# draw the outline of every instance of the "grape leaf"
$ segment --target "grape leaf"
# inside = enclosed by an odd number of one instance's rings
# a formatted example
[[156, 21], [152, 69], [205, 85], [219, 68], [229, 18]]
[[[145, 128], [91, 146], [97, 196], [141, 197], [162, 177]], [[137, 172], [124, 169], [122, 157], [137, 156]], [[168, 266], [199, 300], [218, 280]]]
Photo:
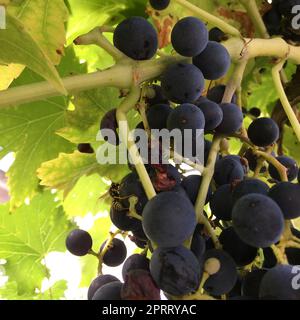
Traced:
[[283, 142], [284, 150], [284, 154], [291, 157], [296, 160], [299, 165], [300, 162], [300, 151], [299, 153], [300, 147], [300, 143], [297, 138], [292, 128], [285, 125], [284, 128]]
[[97, 26], [100, 26], [106, 23], [112, 16], [116, 16], [120, 11], [125, 9], [128, 5], [128, 1], [122, 0], [116, 2], [115, 0], [80, 0], [82, 1], [74, 0], [69, 0], [70, 5], [72, 13], [68, 22], [68, 29], [67, 34], [68, 44], [72, 42], [75, 38], [82, 34], [86, 33]]
[[[0, 152], [1, 157], [12, 151], [16, 152], [16, 159], [8, 173], [10, 192], [12, 197], [11, 204], [11, 209], [21, 205], [27, 196], [31, 198], [35, 193], [38, 187], [39, 181], [36, 175], [36, 171], [42, 162], [55, 158], [61, 152], [69, 152], [74, 149], [74, 145], [54, 133], [66, 125], [65, 116], [69, 103], [69, 99], [64, 97], [55, 97], [57, 98], [45, 99], [37, 102], [20, 105], [15, 108], [1, 109], [0, 138], [0, 145], [4, 148]], [[79, 64], [71, 47], [66, 50], [66, 54], [59, 67], [60, 74], [63, 76], [72, 73], [80, 73], [86, 70], [84, 65]], [[41, 78], [27, 69], [23, 73], [13, 84], [15, 86], [33, 83], [37, 81], [41, 81]]]
[[5, 285], [5, 286], [0, 288], [0, 297], [9, 300], [57, 300], [63, 297], [65, 292], [67, 288], [67, 284], [65, 280], [62, 280], [55, 282], [52, 287], [51, 287], [44, 292], [35, 293], [29, 294], [31, 293], [26, 292], [22, 294], [18, 294], [18, 286], [17, 282], [13, 281], [8, 281]]
[[[37, 190], [38, 182], [35, 172], [42, 162], [54, 157], [61, 151], [68, 151], [72, 149], [72, 145], [60, 137], [54, 134], [56, 130], [64, 126], [64, 114], [68, 102], [66, 98], [59, 97], [51, 99], [28, 104], [21, 105], [14, 109], [2, 109], [0, 112], [1, 117], [0, 130], [1, 134], [0, 139], [0, 144], [3, 148], [0, 155], [4, 155], [11, 151], [17, 152], [15, 161], [10, 169], [8, 173], [8, 181], [11, 197], [11, 209], [20, 206], [27, 197], [31, 198]], [[24, 72], [22, 76], [16, 81], [22, 81], [23, 78], [32, 76], [31, 72]]]
[[[114, 60], [105, 50], [98, 46], [94, 45], [87, 45], [83, 46], [74, 46], [75, 51], [78, 58], [83, 61], [86, 61], [88, 66], [88, 72], [94, 72], [100, 70], [106, 69], [114, 64]], [[108, 33], [105, 33], [105, 37], [112, 42], [112, 39], [113, 35]]]
[[94, 154], [85, 154], [75, 151], [74, 153], [70, 154], [61, 153], [58, 158], [43, 163], [37, 172], [38, 176], [41, 180], [40, 184], [49, 187], [64, 190], [64, 194], [67, 195], [68, 193], [74, 186], [81, 176], [89, 175], [98, 171], [99, 169], [99, 165]]
[[100, 121], [104, 114], [109, 110], [117, 107], [121, 101], [119, 98], [119, 91], [114, 88], [102, 88], [98, 89], [95, 89], [82, 92], [74, 96], [72, 102], [74, 106], [74, 110], [68, 110], [66, 115], [67, 127], [61, 129], [57, 131], [59, 135], [74, 143], [91, 143], [96, 141], [97, 134], [99, 130]]
[[0, 90], [4, 90], [8, 88], [14, 79], [16, 79], [23, 71], [25, 67], [24, 65], [16, 64], [10, 63], [12, 64], [4, 65], [0, 65]]
[[79, 179], [73, 189], [72, 189], [64, 200], [63, 205], [64, 209], [68, 217], [80, 216], [84, 216], [89, 213], [96, 214], [104, 211], [108, 209], [109, 207], [108, 201], [105, 201], [107, 197], [100, 198], [107, 192], [109, 187], [107, 183], [97, 174], [93, 174], [89, 176], [84, 176]]
[[64, 52], [64, 46], [66, 39], [65, 23], [68, 18], [68, 10], [63, 0], [37, 0], [33, 1], [21, 0], [23, 1], [14, 2], [8, 7], [7, 11], [20, 21], [31, 35], [37, 42], [52, 62], [56, 65], [59, 63]]
[[33, 293], [36, 288], [40, 288], [41, 282], [44, 277], [48, 277], [48, 271], [46, 265], [42, 265], [41, 262], [48, 253], [54, 251], [65, 251], [65, 239], [72, 226], [67, 220], [62, 207], [58, 205], [58, 203], [54, 201], [55, 197], [49, 192], [36, 195], [29, 206], [25, 204], [19, 208], [12, 214], [9, 213], [9, 209], [7, 205], [0, 206], [0, 258], [6, 259], [5, 270], [10, 280], [18, 282], [18, 293], [28, 292]]
[[66, 94], [66, 91], [58, 73], [53, 64], [37, 41], [33, 38], [21, 21], [7, 13], [6, 16], [6, 29], [0, 29], [0, 42], [2, 45], [0, 52], [0, 64], [8, 64], [13, 63], [25, 65], [32, 70], [47, 80], [62, 94]]
[[75, 185], [78, 180], [83, 176], [97, 173], [101, 176], [113, 181], [118, 182], [129, 170], [127, 165], [116, 164], [108, 165], [99, 165], [96, 158], [95, 154], [85, 154], [75, 151], [73, 154], [67, 154], [61, 153], [58, 158], [43, 163], [37, 172], [38, 176], [41, 180], [41, 185], [62, 190], [64, 190], [65, 197]]

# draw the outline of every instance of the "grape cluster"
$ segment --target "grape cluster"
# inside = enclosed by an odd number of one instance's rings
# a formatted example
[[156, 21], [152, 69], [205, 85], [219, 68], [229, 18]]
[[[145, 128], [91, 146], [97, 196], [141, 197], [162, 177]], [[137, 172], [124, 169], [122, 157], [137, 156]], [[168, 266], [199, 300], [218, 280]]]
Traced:
[[[243, 118], [242, 110], [236, 105], [237, 99], [235, 94], [230, 103], [222, 103], [223, 96], [225, 91], [225, 85], [217, 85], [208, 90], [207, 97], [204, 96], [205, 80], [216, 80], [225, 76], [231, 64], [230, 56], [226, 48], [219, 42], [209, 40], [209, 33], [204, 23], [195, 17], [186, 17], [176, 23], [171, 34], [171, 42], [175, 51], [183, 56], [192, 58], [192, 63], [180, 62], [170, 64], [162, 74], [160, 80], [160, 84], [149, 84], [148, 93], [143, 99], [147, 106], [146, 113], [149, 128], [159, 130], [165, 129], [171, 131], [177, 129], [182, 131], [184, 141], [186, 136], [184, 130], [192, 130], [191, 148], [193, 157], [197, 157], [196, 147], [197, 135], [198, 130], [203, 130], [207, 133], [233, 134], [241, 129]], [[147, 20], [136, 17], [131, 17], [118, 24], [114, 34], [114, 43], [117, 48], [130, 58], [137, 60], [151, 59], [155, 54], [157, 47], [157, 42], [152, 39], [153, 33], [152, 26]], [[106, 141], [118, 146], [119, 142], [116, 114], [116, 110], [112, 109], [105, 114], [101, 122], [100, 129]], [[112, 130], [117, 138], [111, 139], [104, 134], [106, 129]], [[154, 1], [150, 4], [155, 8], [165, 5], [163, 1]], [[140, 123], [136, 129], [144, 129], [144, 124]], [[184, 142], [180, 148], [184, 151]], [[177, 104], [176, 108], [172, 107]]]
[[[300, 217], [300, 197], [299, 172], [297, 163], [289, 157], [276, 155], [273, 150], [280, 134], [278, 126], [272, 119], [260, 116], [259, 108], [251, 108], [249, 114], [254, 118], [248, 128], [244, 128], [244, 138], [251, 147], [237, 155], [229, 154], [228, 150], [217, 153], [213, 176], [205, 200], [207, 212], [203, 212], [204, 219], [198, 219], [195, 209], [203, 179], [200, 175], [184, 175], [182, 170], [170, 164], [148, 162], [145, 166], [157, 195], [148, 200], [135, 165], [129, 164], [131, 172], [118, 183], [112, 183], [109, 192], [112, 202], [109, 219], [119, 230], [143, 250], [142, 254], [134, 254], [126, 259], [127, 251], [123, 240], [113, 237], [105, 241], [97, 254], [101, 262], [108, 266], [118, 266], [124, 262], [122, 274], [123, 282], [113, 276], [100, 274], [90, 285], [87, 299], [100, 300], [152, 300], [160, 298], [160, 289], [169, 298], [188, 296], [192, 298], [198, 294], [209, 295], [217, 299], [224, 295], [231, 299], [299, 299], [300, 292], [291, 289], [292, 265], [277, 265], [272, 249], [280, 240], [290, 220]], [[237, 97], [235, 93], [229, 103], [223, 103], [226, 86], [221, 84], [214, 86], [204, 95], [205, 80], [217, 80], [226, 75], [231, 63], [229, 54], [221, 42], [227, 36], [216, 27], [209, 32], [202, 21], [194, 17], [186, 17], [176, 23], [171, 34], [171, 42], [175, 51], [182, 56], [190, 58], [189, 62], [171, 63], [157, 80], [160, 84], [148, 83], [145, 96], [141, 98], [146, 107], [144, 122], [137, 125], [136, 129], [143, 129], [146, 121], [151, 129], [179, 130], [184, 134], [185, 129], [190, 129], [193, 133], [200, 129], [205, 132], [204, 164], [207, 164], [212, 145], [208, 134], [217, 134], [227, 137], [240, 135], [244, 117], [242, 110], [237, 104]], [[139, 17], [131, 17], [120, 23], [114, 33], [114, 45], [132, 60], [147, 60], [155, 57], [158, 42], [155, 28], [146, 20]], [[92, 252], [92, 238], [86, 231], [75, 230], [67, 237], [66, 246], [71, 253], [81, 256]], [[100, 130], [110, 129], [116, 133], [117, 140], [105, 139], [112, 144], [118, 146], [119, 142], [116, 108], [106, 113], [101, 121]], [[287, 248], [286, 253], [290, 262], [299, 261], [299, 249]], [[153, 1], [149, 2], [155, 10], [165, 10], [170, 1]], [[258, 174], [268, 171], [272, 179], [263, 182]], [[263, 268], [256, 262], [263, 250], [265, 254]], [[268, 167], [262, 159], [261, 153], [273, 159]], [[274, 1], [277, 10], [284, 10], [283, 1]], [[218, 236], [216, 240], [205, 223], [206, 219]], [[282, 181], [282, 168], [286, 169], [287, 181]], [[300, 247], [300, 238], [298, 233], [295, 237]], [[251, 171], [255, 171], [255, 177], [250, 177]], [[191, 139], [194, 143], [197, 138], [196, 134]], [[286, 12], [280, 11], [285, 18]], [[145, 255], [148, 250], [150, 259]]]
[[297, 24], [299, 19], [295, 16], [298, 14], [298, 11], [294, 12], [293, 9], [296, 5], [300, 5], [300, 0], [272, 0], [272, 8], [263, 15], [263, 19], [268, 31], [271, 36], [276, 35], [282, 35], [284, 39], [292, 41], [297, 43], [300, 42], [300, 34], [298, 30], [293, 27], [293, 20], [295, 17]]

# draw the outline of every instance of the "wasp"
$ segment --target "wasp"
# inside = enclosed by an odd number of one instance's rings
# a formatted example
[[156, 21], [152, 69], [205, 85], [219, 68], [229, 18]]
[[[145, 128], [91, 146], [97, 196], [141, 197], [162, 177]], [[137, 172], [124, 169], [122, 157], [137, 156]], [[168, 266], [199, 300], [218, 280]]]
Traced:
[[128, 208], [124, 208], [120, 201], [121, 200], [127, 199], [130, 197], [120, 197], [119, 189], [120, 185], [120, 184], [112, 182], [112, 183], [108, 191], [99, 198], [99, 200], [102, 200], [107, 201], [110, 199], [112, 199], [112, 208], [113, 208], [118, 211], [127, 210], [128, 210]]

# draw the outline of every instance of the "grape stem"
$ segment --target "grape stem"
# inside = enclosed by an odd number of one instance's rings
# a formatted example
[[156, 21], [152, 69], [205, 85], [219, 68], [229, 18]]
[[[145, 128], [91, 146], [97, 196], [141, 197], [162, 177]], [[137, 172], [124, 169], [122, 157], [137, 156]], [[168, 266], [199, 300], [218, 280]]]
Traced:
[[[121, 89], [129, 89], [134, 85], [136, 86], [150, 80], [157, 79], [169, 65], [179, 61], [184, 62], [190, 61], [190, 59], [176, 55], [145, 61], [134, 61], [130, 59], [118, 63], [110, 68], [92, 73], [72, 76], [67, 77], [62, 79], [63, 84], [69, 94], [73, 94], [78, 92], [101, 87], [115, 87]], [[241, 56], [246, 52], [249, 59], [261, 56], [269, 56], [292, 60], [295, 64], [300, 64], [300, 47], [293, 46], [288, 44], [281, 38], [263, 39], [242, 39], [239, 37], [234, 37], [222, 43], [228, 50], [233, 62], [240, 60]], [[47, 82], [40, 82], [11, 88], [0, 92], [0, 107], [13, 107], [19, 104], [23, 104], [48, 98], [62, 95], [52, 85]]]
[[232, 35], [232, 36], [241, 37], [240, 31], [216, 16], [217, 15], [213, 15], [185, 0], [174, 0], [172, 1], [176, 2], [184, 8], [186, 9], [196, 16], [213, 25], [217, 27], [223, 31], [225, 33]]
[[98, 258], [98, 254], [94, 251], [91, 249], [88, 251], [88, 254], [92, 255]]
[[201, 174], [204, 170], [204, 166], [199, 163], [196, 163], [188, 159], [183, 157], [179, 154], [172, 150], [171, 151], [167, 150], [168, 151], [169, 151], [171, 156], [174, 160], [175, 161], [182, 162], [186, 164], [192, 168], [200, 172]]
[[[265, 39], [269, 39], [270, 37], [265, 24], [259, 11], [256, 0], [240, 0], [243, 5], [246, 9], [248, 14], [251, 19], [256, 31], [258, 32], [259, 36]], [[287, 83], [287, 77], [284, 70], [281, 70], [280, 73], [281, 79], [283, 83]]]
[[280, 175], [282, 181], [288, 181], [287, 172], [287, 171], [286, 167], [281, 164], [275, 157], [267, 152], [261, 151], [256, 149], [249, 139], [243, 136], [236, 134], [235, 134], [231, 136], [239, 139], [252, 148], [254, 153], [255, 154], [260, 157], [261, 157], [269, 163], [273, 165], [277, 170]]
[[226, 86], [225, 92], [222, 101], [222, 103], [231, 103], [232, 99], [233, 96], [237, 89], [240, 88], [242, 81], [245, 69], [247, 65], [248, 61], [247, 57], [244, 55], [241, 60], [237, 63], [233, 72]]
[[100, 47], [113, 57], [116, 62], [123, 59], [129, 60], [130, 59], [119, 50], [111, 44], [111, 42], [104, 36], [102, 32], [104, 32], [106, 29], [102, 27], [97, 27], [92, 30], [86, 34], [82, 35], [78, 37], [74, 40], [74, 44], [79, 45], [89, 45], [94, 44]]
[[216, 248], [220, 248], [220, 243], [209, 221], [204, 214], [204, 208], [209, 186], [211, 182], [214, 172], [215, 165], [218, 153], [220, 149], [220, 145], [223, 137], [216, 134], [213, 139], [212, 145], [210, 151], [207, 162], [207, 165], [204, 170], [202, 176], [202, 182], [199, 191], [195, 206], [196, 216], [198, 223], [204, 224], [207, 231], [209, 233]]
[[272, 246], [271, 244], [271, 249], [272, 249], [274, 254], [276, 258], [278, 263], [281, 264], [288, 264], [287, 258], [284, 252], [284, 250], [280, 250], [274, 243]]
[[[203, 293], [203, 288], [205, 283], [209, 277], [210, 275], [206, 272], [204, 270], [200, 284], [196, 292], [192, 294], [179, 297], [180, 300], [216, 300], [216, 299], [210, 296]], [[176, 298], [175, 299], [176, 301]]]
[[128, 124], [127, 116], [126, 116], [130, 109], [134, 108], [138, 102], [140, 98], [141, 90], [139, 87], [133, 87], [127, 97], [123, 101], [117, 110], [116, 114], [119, 125], [119, 134], [121, 139], [126, 145], [132, 160], [135, 165], [137, 172], [142, 184], [146, 194], [149, 199], [153, 198], [156, 194], [150, 178], [137, 148], [134, 142], [134, 137], [132, 136], [132, 132], [130, 132]]
[[247, 11], [247, 12], [251, 19], [253, 24], [254, 24], [255, 28], [258, 33], [260, 37], [267, 39], [270, 38], [270, 37], [267, 30], [257, 6], [256, 0], [240, 0], [240, 1]]
[[273, 67], [272, 71], [272, 75], [275, 87], [276, 90], [279, 96], [281, 103], [286, 114], [296, 135], [298, 139], [299, 142], [300, 140], [300, 125], [298, 120], [293, 109], [290, 104], [288, 99], [285, 93], [284, 88], [282, 84], [280, 76], [280, 72], [282, 69], [285, 62], [285, 60], [283, 60]]
[[137, 203], [138, 203], [138, 198], [135, 196], [131, 196], [129, 199], [129, 205], [130, 203], [129, 212], [128, 216], [129, 216], [136, 219], [140, 221], [142, 221], [142, 217], [138, 214], [137, 213], [135, 208]]
[[119, 234], [124, 234], [124, 231], [118, 230], [114, 232], [110, 232], [109, 235], [108, 239], [106, 241], [105, 245], [102, 250], [101, 250], [97, 256], [99, 262], [98, 263], [98, 275], [102, 275], [103, 258], [106, 253], [111, 246], [113, 239]]
[[288, 181], [287, 172], [287, 171], [286, 167], [281, 164], [275, 157], [270, 154], [269, 153], [257, 150], [254, 149], [254, 153], [259, 156], [263, 157], [266, 161], [274, 166], [277, 170], [280, 176], [282, 181]]
[[[281, 237], [280, 242], [276, 247], [282, 255], [286, 257], [285, 252], [285, 249], [288, 248], [300, 248], [300, 239], [299, 239], [292, 234], [291, 227], [292, 223], [290, 220], [286, 220], [284, 230]], [[288, 263], [287, 258], [286, 259], [286, 261], [280, 262], [278, 259], [279, 263]]]

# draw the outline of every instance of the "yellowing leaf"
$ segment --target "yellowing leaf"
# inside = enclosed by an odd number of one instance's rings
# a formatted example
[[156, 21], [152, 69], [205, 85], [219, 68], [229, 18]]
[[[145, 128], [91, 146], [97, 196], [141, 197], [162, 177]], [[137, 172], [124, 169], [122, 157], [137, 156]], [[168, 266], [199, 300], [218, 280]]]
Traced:
[[0, 56], [0, 64], [6, 64], [13, 63], [26, 65], [29, 68], [47, 80], [62, 94], [66, 94], [66, 91], [57, 71], [45, 52], [36, 40], [31, 35], [20, 21], [9, 14], [6, 14], [6, 20], [7, 24], [6, 29], [0, 29], [0, 41], [1, 45]]
[[117, 182], [129, 172], [128, 166], [116, 164], [108, 165], [98, 165], [95, 154], [84, 154], [76, 151], [71, 154], [66, 154], [64, 153], [60, 154], [58, 158], [43, 163], [37, 172], [38, 176], [41, 180], [41, 185], [62, 190], [64, 190], [65, 195], [67, 195], [81, 177], [90, 175], [97, 172], [100, 176], [111, 180]]
[[64, 190], [66, 194], [72, 189], [81, 176], [88, 175], [97, 172], [99, 165], [96, 161], [95, 154], [85, 154], [75, 151], [74, 153], [70, 154], [61, 153], [58, 158], [47, 162], [44, 162], [37, 172], [38, 176], [41, 180], [41, 185], [53, 188]]
[[17, 64], [13, 64], [13, 63], [6, 66], [4, 65], [0, 65], [0, 90], [5, 90], [9, 87], [13, 80], [17, 78], [23, 71], [25, 67], [24, 65]]
[[37, 42], [53, 63], [58, 65], [64, 52], [64, 46], [66, 39], [65, 23], [68, 18], [68, 10], [63, 0], [37, 0], [31, 1], [23, 0], [11, 4], [8, 8], [8, 12], [10, 13], [23, 24], [26, 29]]

